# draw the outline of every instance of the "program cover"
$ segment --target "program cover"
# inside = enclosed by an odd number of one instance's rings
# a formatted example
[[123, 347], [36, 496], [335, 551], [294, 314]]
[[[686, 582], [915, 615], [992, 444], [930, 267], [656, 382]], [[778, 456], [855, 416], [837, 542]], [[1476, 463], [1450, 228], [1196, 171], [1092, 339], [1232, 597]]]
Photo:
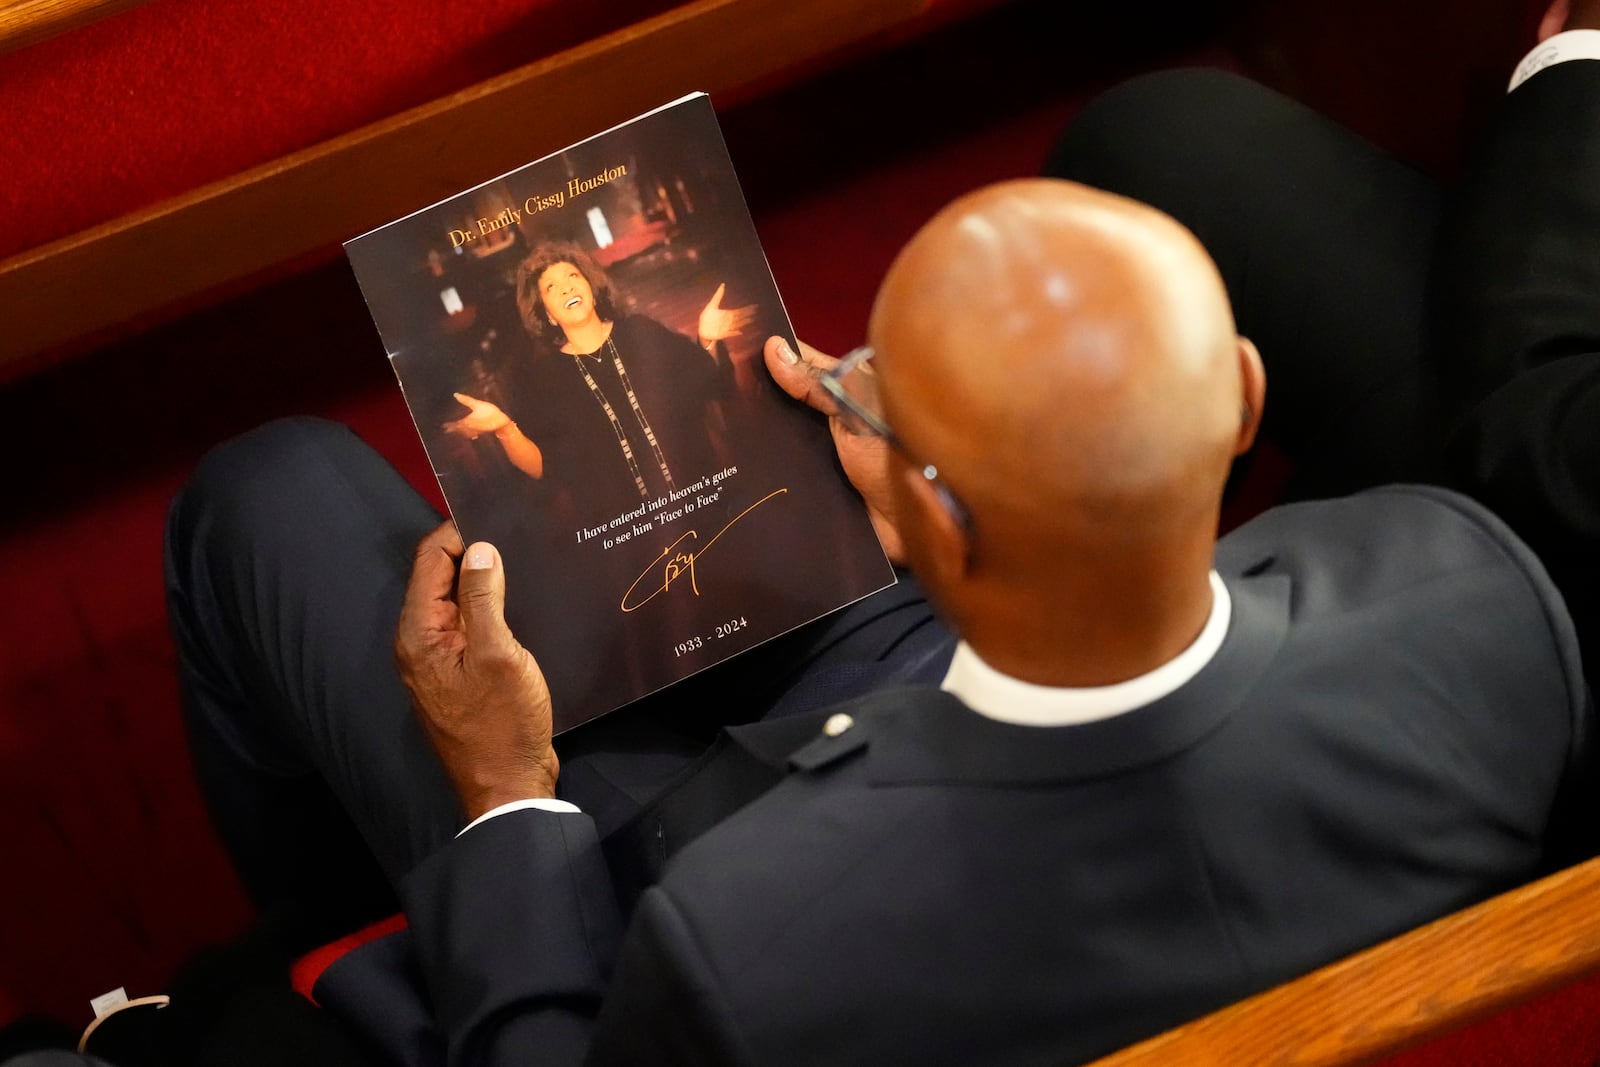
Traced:
[[696, 93], [347, 242], [345, 247], [462, 538], [494, 542], [506, 560], [508, 621], [549, 679], [559, 732], [598, 716], [894, 583], [861, 502], [838, 468], [824, 420], [777, 390], [761, 361], [762, 342], [775, 333], [795, 341], [707, 97]]

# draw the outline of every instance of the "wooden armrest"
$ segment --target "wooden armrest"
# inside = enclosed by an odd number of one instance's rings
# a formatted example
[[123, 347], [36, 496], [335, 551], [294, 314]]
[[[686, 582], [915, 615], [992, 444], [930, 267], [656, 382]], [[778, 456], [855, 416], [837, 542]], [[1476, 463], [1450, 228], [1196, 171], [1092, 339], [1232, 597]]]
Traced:
[[0, 54], [19, 49], [85, 24], [141, 4], [147, 0], [0, 0]]
[[698, 0], [364, 128], [0, 262], [0, 380], [16, 376], [54, 348], [339, 242], [579, 140], [693, 90], [720, 92], [757, 82], [823, 57], [922, 14], [929, 0]]
[[1094, 1062], [1090, 1067], [1140, 1067], [1176, 1064], [1195, 1067], [1248, 1064], [1275, 1067], [1337, 1067], [1363, 1063], [1421, 1044], [1461, 1025], [1492, 1015], [1600, 969], [1600, 859], [1595, 859], [1484, 902]]

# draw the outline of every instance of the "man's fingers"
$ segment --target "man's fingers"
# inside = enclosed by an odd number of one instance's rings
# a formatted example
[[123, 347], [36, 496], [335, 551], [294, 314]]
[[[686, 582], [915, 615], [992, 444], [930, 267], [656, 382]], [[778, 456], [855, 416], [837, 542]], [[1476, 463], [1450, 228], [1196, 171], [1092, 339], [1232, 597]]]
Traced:
[[840, 362], [837, 358], [824, 353], [803, 341], [799, 341], [799, 355], [804, 363], [818, 368], [820, 374], [830, 370]]
[[1569, 10], [1565, 25], [1567, 29], [1600, 29], [1600, 3], [1595, 0], [1569, 0]]
[[790, 396], [825, 414], [833, 415], [836, 411], [836, 405], [832, 397], [821, 384], [821, 377], [839, 361], [801, 342], [798, 354], [784, 337], [775, 336], [768, 339], [763, 350], [765, 362], [774, 381]]
[[452, 522], [448, 520], [423, 538], [417, 548], [396, 631], [394, 645], [402, 674], [410, 685], [410, 677], [426, 659], [426, 650], [432, 646], [438, 632], [451, 626], [455, 611], [451, 598], [456, 572], [456, 561], [462, 553], [461, 539]]
[[420, 566], [425, 557], [431, 561], [430, 566], [438, 566], [449, 571], [450, 581], [454, 580], [455, 568], [464, 551], [464, 546], [458, 530], [452, 520], [447, 519], [427, 534], [419, 543], [417, 550], [417, 561]]
[[460, 536], [452, 521], [447, 520], [422, 539], [417, 548], [410, 581], [405, 595], [404, 610], [410, 614], [434, 601], [448, 599], [456, 577], [456, 562], [464, 552]]

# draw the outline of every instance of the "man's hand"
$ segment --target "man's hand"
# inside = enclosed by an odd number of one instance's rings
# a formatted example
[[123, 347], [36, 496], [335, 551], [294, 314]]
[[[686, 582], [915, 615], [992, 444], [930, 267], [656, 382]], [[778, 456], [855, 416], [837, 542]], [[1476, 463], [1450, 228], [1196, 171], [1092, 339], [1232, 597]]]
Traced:
[[552, 710], [546, 682], [531, 654], [516, 641], [503, 619], [504, 573], [499, 553], [490, 545], [478, 542], [465, 551], [455, 527], [447, 521], [420, 542], [398, 627], [396, 651], [400, 672], [430, 739], [455, 786], [469, 820], [510, 801], [553, 797], [560, 766], [552, 746]]
[[836, 403], [819, 379], [839, 361], [803, 343], [797, 355], [784, 338], [775, 336], [768, 339], [764, 348], [765, 362], [773, 378], [786, 393], [829, 416], [829, 425], [838, 456], [848, 479], [865, 501], [876, 533], [891, 563], [903, 564], [906, 558], [903, 541], [897, 526], [890, 486], [889, 447], [883, 438], [853, 433], [837, 415]]
[[1538, 39], [1541, 43], [1559, 32], [1578, 29], [1600, 29], [1600, 0], [1554, 0], [1547, 9], [1539, 26]]

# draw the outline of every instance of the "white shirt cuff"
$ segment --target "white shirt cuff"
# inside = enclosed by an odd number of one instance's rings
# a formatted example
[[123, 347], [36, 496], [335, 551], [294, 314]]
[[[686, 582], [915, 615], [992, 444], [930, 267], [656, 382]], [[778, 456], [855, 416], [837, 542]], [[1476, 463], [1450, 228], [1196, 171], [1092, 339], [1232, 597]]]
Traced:
[[1600, 59], [1600, 30], [1579, 29], [1564, 31], [1554, 35], [1531, 50], [1517, 66], [1508, 86], [1507, 92], [1514, 90], [1530, 77], [1548, 67], [1566, 61], [1582, 59]]
[[560, 813], [581, 813], [581, 809], [569, 802], [553, 798], [537, 798], [510, 802], [499, 806], [484, 813], [473, 820], [455, 836], [459, 837], [483, 822], [509, 812], [531, 808]]

